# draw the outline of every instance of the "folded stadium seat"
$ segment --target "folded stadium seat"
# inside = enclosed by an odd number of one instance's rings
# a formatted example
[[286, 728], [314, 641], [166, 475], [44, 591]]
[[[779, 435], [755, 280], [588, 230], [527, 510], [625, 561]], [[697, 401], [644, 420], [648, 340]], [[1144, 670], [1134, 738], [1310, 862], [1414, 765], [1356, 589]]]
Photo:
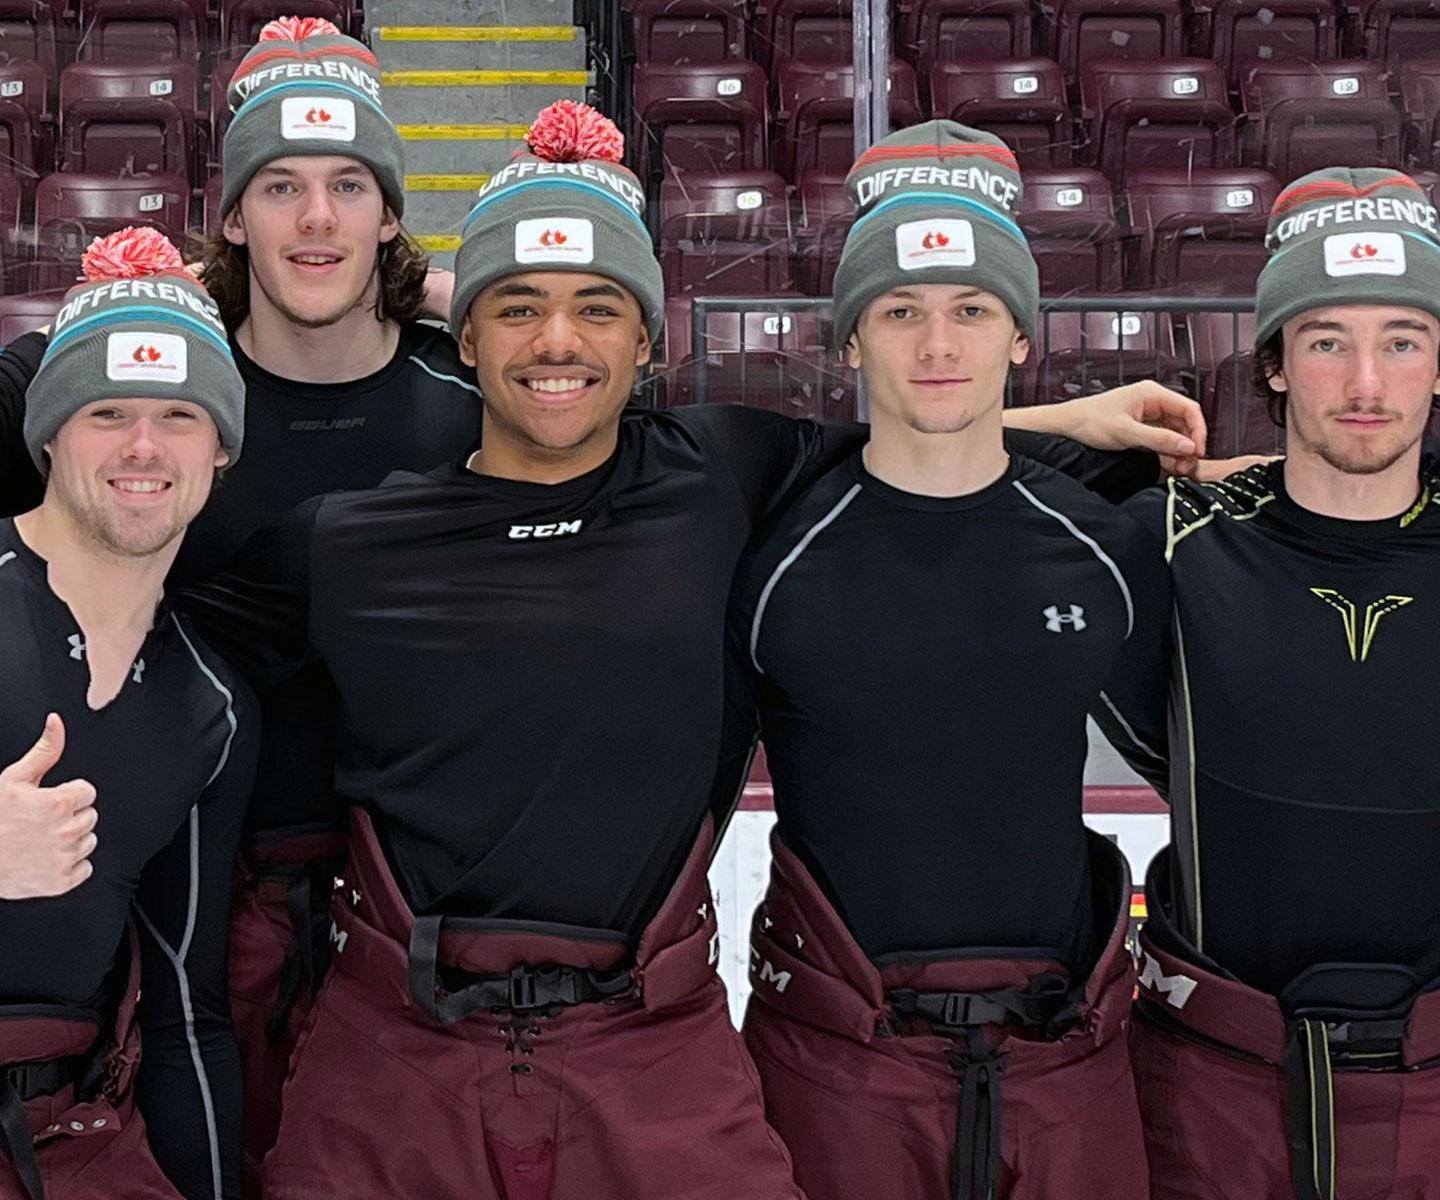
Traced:
[[[28, 246], [23, 235], [22, 212], [24, 189], [21, 178], [12, 172], [0, 173], [0, 294], [23, 291], [27, 275]], [[4, 339], [0, 337], [0, 345], [4, 344]]]
[[171, 60], [146, 64], [82, 60], [63, 69], [60, 85], [60, 165], [63, 170], [121, 174], [160, 173], [189, 174], [196, 159], [199, 88], [196, 67], [186, 62]]
[[746, 0], [626, 0], [624, 6], [631, 13], [634, 26], [636, 59], [640, 62], [652, 61], [676, 63], [717, 61], [747, 58]]
[[1033, 378], [1033, 392], [1028, 402], [1052, 402], [1095, 393], [1142, 379], [1156, 379], [1168, 386], [1179, 386], [1184, 382], [1169, 314], [1128, 311], [1042, 312], [1037, 338], [1032, 340], [1031, 354], [1037, 363]]
[[1250, 294], [1267, 257], [1264, 242], [1269, 213], [1281, 185], [1269, 172], [1252, 168], [1202, 168], [1191, 171], [1172, 169], [1141, 169], [1127, 175], [1126, 198], [1132, 239], [1127, 255], [1127, 286], [1140, 290], [1179, 288], [1235, 295]]
[[[854, 161], [854, 67], [848, 63], [819, 63], [792, 59], [778, 65], [778, 103], [774, 137], [778, 169], [794, 182], [811, 170], [844, 174]], [[921, 118], [914, 68], [902, 60], [892, 59], [889, 92], [890, 125], [894, 129], [917, 123]]]
[[755, 9], [753, 27], [756, 31], [757, 58], [774, 74], [775, 67], [784, 60], [793, 58], [829, 62], [851, 62], [853, 57], [852, 0], [760, 0]]
[[929, 86], [936, 64], [955, 60], [986, 61], [1026, 58], [1032, 54], [1033, 18], [1029, 0], [910, 0], [900, 5], [900, 19], [894, 27], [892, 48], [896, 54], [914, 63], [922, 88]]
[[805, 295], [828, 296], [832, 292], [834, 275], [846, 236], [855, 218], [855, 208], [845, 188], [845, 175], [810, 172], [802, 176], [797, 189], [799, 219], [794, 234], [794, 265], [796, 285]]
[[223, 143], [224, 134], [233, 116], [228, 103], [228, 86], [237, 68], [252, 46], [246, 45], [231, 48], [216, 54], [210, 80], [210, 145], [215, 163], [218, 167], [219, 150]]
[[53, 148], [50, 129], [52, 120], [48, 99], [49, 82], [41, 65], [33, 60], [12, 59], [0, 65], [0, 159], [7, 171], [15, 173], [28, 190], [50, 168]]
[[1227, 166], [1233, 163], [1235, 117], [1229, 105], [1223, 72], [1217, 63], [1207, 59], [1181, 58], [1163, 61], [1091, 59], [1081, 70], [1081, 113], [1086, 132], [1088, 161], [1099, 167], [1118, 187], [1129, 170], [1145, 167], [1193, 167]]
[[660, 254], [667, 296], [693, 292], [722, 295], [755, 295], [791, 291], [789, 207], [786, 182], [774, 172], [745, 172], [723, 175], [703, 175], [694, 172], [664, 181], [660, 199]]
[[1113, 292], [1121, 286], [1121, 228], [1116, 218], [1110, 182], [1099, 172], [1091, 168], [1073, 167], [1026, 171], [1019, 220], [1039, 267], [1042, 296]]
[[1183, 10], [1181, 0], [1054, 0], [1054, 20], [1043, 25], [1050, 30], [1047, 43], [1040, 51], [1056, 59], [1070, 80], [1078, 80], [1084, 64], [1094, 59], [1119, 59], [1156, 60], [1183, 55]]
[[187, 226], [190, 189], [187, 177], [179, 175], [144, 175], [128, 177], [100, 174], [65, 172], [48, 175], [37, 186], [35, 204], [34, 259], [29, 290], [70, 287], [77, 279], [80, 259], [90, 241], [128, 225], [148, 225], [158, 228], [178, 244]]
[[672, 176], [694, 171], [711, 174], [768, 168], [766, 150], [768, 110], [765, 74], [757, 64], [746, 62], [676, 64], [650, 62], [636, 64], [634, 85], [635, 113], [641, 177], [652, 188], [661, 173]]
[[343, 33], [358, 29], [359, 22], [353, 0], [222, 0], [221, 10], [222, 48], [228, 50], [236, 47], [255, 45], [261, 28], [271, 20], [285, 16], [314, 16], [331, 20]]
[[1073, 138], [1072, 111], [1066, 95], [1065, 80], [1057, 63], [1046, 59], [1027, 58], [1002, 61], [957, 61], [936, 63], [931, 76], [931, 114], [987, 130], [1002, 138], [1014, 151], [1022, 168], [1070, 165]]
[[149, 62], [159, 59], [179, 59], [195, 66], [198, 71], [205, 42], [207, 16], [205, 0], [81, 0], [81, 36], [75, 57], [79, 60], [102, 60], [112, 62]]
[[[1224, 457], [1251, 452], [1273, 452], [1276, 437], [1283, 437], [1269, 419], [1263, 403], [1250, 403], [1254, 399], [1250, 379], [1256, 321], [1253, 313], [1195, 312], [1181, 318], [1195, 375], [1188, 377], [1186, 391], [1200, 402], [1207, 424], [1209, 457]], [[1258, 449], [1244, 450], [1247, 445]]]
[[1237, 92], [1245, 70], [1254, 62], [1299, 59], [1309, 62], [1336, 58], [1338, 51], [1338, 23], [1334, 0], [1217, 0], [1196, 5], [1192, 39], [1193, 54], [1214, 58], [1221, 63], [1232, 91]]
[[696, 403], [738, 403], [795, 416], [829, 420], [853, 420], [856, 413], [853, 374], [843, 365], [831, 343], [830, 324], [812, 312], [780, 312], [712, 313], [707, 317], [703, 355], [692, 346], [692, 301], [685, 298], [666, 301], [666, 362], [661, 399], [663, 408]]
[[26, 333], [51, 325], [64, 300], [65, 289], [11, 295], [0, 298], [0, 348]]
[[1283, 184], [1318, 168], [1341, 165], [1349, 167], [1398, 166], [1401, 161], [1401, 117], [1389, 100], [1385, 75], [1378, 64], [1362, 60], [1339, 60], [1315, 63], [1291, 62], [1253, 63], [1241, 79], [1242, 122], [1239, 140], [1240, 162], [1268, 168]]
[[1345, 55], [1368, 58], [1389, 70], [1410, 59], [1440, 57], [1440, 6], [1432, 0], [1343, 0], [1342, 43]]
[[0, 45], [8, 61], [25, 60], [37, 62], [52, 85], [58, 76], [56, 30], [64, 19], [64, 0], [0, 0]]

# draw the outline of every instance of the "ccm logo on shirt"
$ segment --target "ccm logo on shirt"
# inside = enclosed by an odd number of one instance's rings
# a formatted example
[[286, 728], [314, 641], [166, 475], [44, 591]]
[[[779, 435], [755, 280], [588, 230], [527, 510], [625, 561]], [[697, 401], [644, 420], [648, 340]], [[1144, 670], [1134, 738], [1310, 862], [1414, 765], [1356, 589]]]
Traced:
[[581, 530], [583, 520], [533, 525], [511, 525], [508, 536], [512, 540], [541, 539], [576, 534]]

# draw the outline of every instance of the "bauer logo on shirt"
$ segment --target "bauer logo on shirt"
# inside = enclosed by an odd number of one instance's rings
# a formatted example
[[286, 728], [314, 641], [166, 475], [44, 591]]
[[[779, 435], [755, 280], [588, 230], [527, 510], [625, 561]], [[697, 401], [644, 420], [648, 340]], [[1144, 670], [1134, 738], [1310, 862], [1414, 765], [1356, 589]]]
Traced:
[[107, 339], [107, 377], [113, 381], [129, 383], [133, 381], [162, 382], [174, 384], [186, 382], [188, 372], [187, 344], [183, 337], [171, 334], [138, 332], [111, 332]]
[[896, 228], [897, 262], [901, 269], [912, 270], [940, 267], [968, 268], [975, 264], [976, 258], [973, 228], [968, 220], [939, 219], [904, 223]]
[[532, 263], [545, 262], [587, 264], [592, 262], [594, 257], [594, 226], [588, 218], [542, 218], [517, 221], [515, 229], [514, 255], [517, 263]]
[[1356, 275], [1404, 275], [1406, 268], [1406, 257], [1403, 235], [1393, 232], [1361, 232], [1326, 236], [1324, 243], [1325, 272], [1332, 277], [1348, 277]]
[[353, 101], [344, 97], [289, 97], [281, 101], [281, 133], [286, 140], [322, 140], [342, 142], [354, 142], [356, 134], [355, 107]]

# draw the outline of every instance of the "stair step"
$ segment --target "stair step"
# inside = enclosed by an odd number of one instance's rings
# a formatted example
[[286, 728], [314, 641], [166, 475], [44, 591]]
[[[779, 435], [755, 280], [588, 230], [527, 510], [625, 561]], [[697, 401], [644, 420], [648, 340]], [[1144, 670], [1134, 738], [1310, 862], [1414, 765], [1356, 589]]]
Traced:
[[371, 30], [371, 44], [384, 70], [415, 68], [463, 70], [584, 70], [586, 55], [586, 43], [583, 31], [573, 26], [457, 26], [381, 26]]
[[515, 26], [574, 25], [574, 10], [572, 0], [365, 0], [367, 26], [412, 26], [452, 24], [462, 26]]
[[[591, 76], [584, 70], [406, 70], [382, 72], [385, 111], [397, 125], [430, 124], [446, 117], [464, 117], [479, 125], [528, 125], [542, 108], [561, 97], [583, 102]], [[428, 162], [418, 169], [431, 172], [437, 168]], [[471, 169], [470, 163], [458, 164], [456, 169]]]

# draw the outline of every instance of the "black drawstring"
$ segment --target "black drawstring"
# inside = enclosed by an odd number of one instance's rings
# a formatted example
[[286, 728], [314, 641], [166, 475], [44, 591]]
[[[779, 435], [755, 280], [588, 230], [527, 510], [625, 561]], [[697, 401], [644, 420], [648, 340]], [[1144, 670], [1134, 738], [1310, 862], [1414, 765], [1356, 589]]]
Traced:
[[1002, 1155], [1002, 1093], [1003, 1059], [991, 1050], [980, 1026], [966, 1030], [967, 1051], [948, 1051], [946, 1057], [959, 1077], [959, 1092], [956, 1137], [951, 1169], [952, 1200], [994, 1200]]
[[25, 1109], [21, 1098], [4, 1070], [0, 1070], [0, 1147], [11, 1160], [30, 1200], [45, 1200], [45, 1192], [33, 1141], [29, 1131]]

